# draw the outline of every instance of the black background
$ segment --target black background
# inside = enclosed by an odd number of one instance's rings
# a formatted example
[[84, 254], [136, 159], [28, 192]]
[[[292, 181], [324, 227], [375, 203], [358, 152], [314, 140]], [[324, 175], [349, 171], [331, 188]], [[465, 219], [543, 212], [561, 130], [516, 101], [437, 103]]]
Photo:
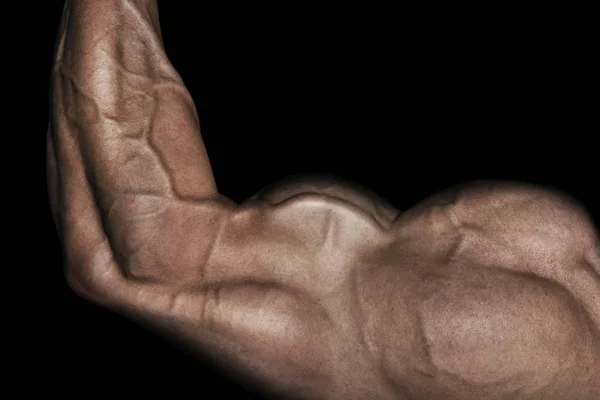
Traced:
[[[597, 116], [597, 89], [592, 87], [592, 52], [588, 43], [587, 25], [563, 10], [462, 9], [427, 6], [422, 9], [368, 7], [364, 8], [287, 4], [262, 9], [231, 4], [219, 9], [203, 2], [159, 1], [166, 51], [194, 97], [201, 119], [204, 138], [221, 193], [239, 202], [266, 185], [291, 174], [307, 172], [331, 172], [367, 186], [403, 209], [446, 186], [474, 179], [500, 179], [523, 180], [555, 187], [580, 199], [598, 222], [600, 199], [598, 187]], [[76, 382], [79, 389], [64, 390], [85, 397], [99, 392], [150, 395], [170, 390], [171, 397], [190, 396], [197, 398], [254, 398], [249, 393], [160, 339], [119, 316], [81, 300], [70, 291], [62, 278], [60, 249], [44, 193], [39, 206], [47, 211], [42, 223], [47, 262], [62, 286], [64, 320], [53, 321], [61, 337], [57, 362], [59, 381]], [[41, 23], [27, 29], [36, 31], [36, 76], [47, 78], [29, 102], [42, 117], [36, 127], [36, 138], [42, 149], [47, 119], [49, 77], [55, 36], [63, 1], [49, 2]], [[40, 191], [46, 192], [43, 178]]]

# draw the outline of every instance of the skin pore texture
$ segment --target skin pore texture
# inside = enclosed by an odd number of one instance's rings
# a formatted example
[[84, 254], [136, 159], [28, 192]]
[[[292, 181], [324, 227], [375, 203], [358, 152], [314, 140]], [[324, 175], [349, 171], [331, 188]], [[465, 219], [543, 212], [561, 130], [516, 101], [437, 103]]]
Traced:
[[193, 100], [163, 50], [156, 0], [74, 0], [66, 2], [59, 31], [52, 80], [52, 116], [48, 130], [47, 163], [50, 200], [63, 247], [67, 282], [76, 293], [182, 343], [236, 379], [275, 399], [554, 399], [591, 400], [600, 398], [600, 247], [598, 233], [585, 210], [568, 196], [532, 185], [504, 182], [475, 182], [444, 191], [402, 213], [370, 191], [332, 176], [299, 176], [269, 187], [239, 205], [218, 193], [201, 135]]

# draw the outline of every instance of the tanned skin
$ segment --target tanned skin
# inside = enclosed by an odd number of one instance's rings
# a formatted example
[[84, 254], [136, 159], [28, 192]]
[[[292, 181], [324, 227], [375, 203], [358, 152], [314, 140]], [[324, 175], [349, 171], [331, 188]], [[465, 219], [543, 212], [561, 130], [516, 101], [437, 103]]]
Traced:
[[191, 97], [164, 52], [160, 34], [157, 2], [150, 0], [70, 0], [66, 4], [58, 37], [52, 88], [52, 117], [49, 129], [47, 161], [51, 204], [63, 246], [68, 284], [78, 294], [185, 344], [194, 352], [211, 359], [229, 375], [274, 398], [315, 400], [406, 399], [479, 400], [483, 399], [600, 400], [600, 251], [598, 233], [584, 209], [566, 195], [534, 186], [504, 182], [478, 182], [449, 190], [401, 213], [375, 194], [333, 177], [301, 177], [273, 186], [239, 206], [218, 193], [200, 132], [197, 114]]

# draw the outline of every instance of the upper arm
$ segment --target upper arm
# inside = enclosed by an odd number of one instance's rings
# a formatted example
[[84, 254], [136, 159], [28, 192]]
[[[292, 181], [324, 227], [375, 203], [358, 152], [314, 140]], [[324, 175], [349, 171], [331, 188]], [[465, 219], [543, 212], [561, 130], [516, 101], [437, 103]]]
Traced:
[[[114, 240], [129, 240], [132, 252], [124, 265], [131, 271], [121, 281], [128, 287], [116, 308], [125, 310], [132, 317], [141, 316], [159, 329], [176, 334], [202, 353], [207, 353], [231, 371], [237, 370], [259, 382], [280, 382], [282, 390], [299, 390], [311, 398], [319, 398], [315, 393], [346, 393], [345, 399], [362, 392], [362, 398], [374, 398], [373, 391], [378, 391], [378, 371], [373, 369], [360, 329], [361, 320], [355, 313], [357, 274], [364, 251], [385, 232], [377, 222], [361, 209], [329, 196], [313, 193], [301, 193], [275, 203], [257, 200], [238, 206], [217, 201], [193, 204], [180, 202], [164, 205], [156, 211], [156, 204], [148, 203], [148, 210], [138, 210], [139, 218], [120, 223], [121, 234]], [[111, 304], [115, 305], [115, 285], [110, 285]]]

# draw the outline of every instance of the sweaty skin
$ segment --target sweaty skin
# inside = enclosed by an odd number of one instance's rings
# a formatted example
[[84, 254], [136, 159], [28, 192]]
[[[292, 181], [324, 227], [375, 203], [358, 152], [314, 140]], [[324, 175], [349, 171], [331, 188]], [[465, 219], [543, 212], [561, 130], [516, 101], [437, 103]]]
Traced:
[[213, 360], [224, 372], [274, 398], [320, 400], [399, 399], [470, 399], [600, 400], [600, 249], [598, 233], [584, 209], [569, 197], [543, 188], [508, 182], [478, 182], [447, 190], [402, 213], [374, 194], [333, 176], [297, 177], [266, 189], [239, 206], [218, 193], [202, 139], [193, 101], [162, 47], [156, 0], [73, 0], [66, 3], [57, 42], [52, 91], [52, 116], [48, 132], [47, 161], [50, 201], [63, 246], [67, 281], [76, 293], [189, 346], [191, 351]]

